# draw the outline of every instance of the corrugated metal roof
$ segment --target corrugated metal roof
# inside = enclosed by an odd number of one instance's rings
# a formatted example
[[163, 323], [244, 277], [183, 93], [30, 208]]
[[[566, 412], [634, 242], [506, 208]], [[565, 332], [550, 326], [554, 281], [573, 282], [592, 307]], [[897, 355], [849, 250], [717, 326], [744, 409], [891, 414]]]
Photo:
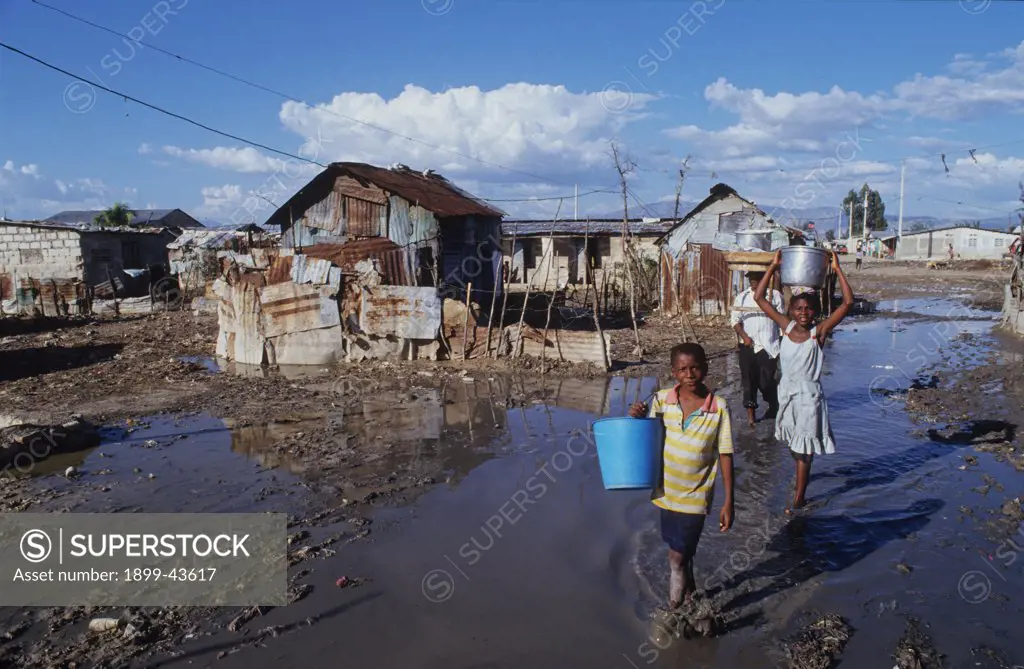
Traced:
[[488, 217], [503, 217], [504, 212], [470, 195], [436, 173], [420, 173], [405, 167], [386, 169], [363, 163], [343, 162], [331, 164], [302, 188], [267, 219], [265, 225], [281, 225], [301, 217], [304, 212], [332, 192], [337, 178], [346, 176], [354, 178], [366, 185], [373, 185], [404, 198], [414, 205], [420, 205], [440, 217], [464, 216], [473, 215]]
[[[501, 235], [510, 239], [514, 232], [517, 237], [534, 236], [546, 236], [550, 234], [575, 236], [594, 235], [622, 235], [622, 219], [599, 219], [587, 221], [573, 221], [569, 220], [552, 222], [551, 220], [510, 220], [501, 222]], [[675, 225], [677, 219], [659, 219], [654, 221], [647, 219], [629, 219], [628, 228], [633, 235], [661, 236]]]
[[212, 249], [219, 249], [228, 246], [233, 239], [246, 239], [248, 235], [244, 233], [206, 229], [185, 229], [179, 237], [167, 245], [167, 249], [177, 249], [187, 246], [193, 246], [197, 248]]
[[47, 219], [43, 221], [18, 221], [4, 220], [0, 221], [0, 226], [16, 226], [82, 233], [119, 233], [142, 234], [162, 234], [166, 228], [158, 227], [101, 227], [94, 224], [86, 225], [77, 225], [52, 222]]

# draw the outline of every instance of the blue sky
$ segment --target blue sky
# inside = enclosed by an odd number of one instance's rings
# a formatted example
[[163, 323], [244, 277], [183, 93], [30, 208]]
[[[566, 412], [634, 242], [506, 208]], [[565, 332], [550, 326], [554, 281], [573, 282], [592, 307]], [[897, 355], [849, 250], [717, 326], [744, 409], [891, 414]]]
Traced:
[[[969, 219], [1008, 216], [1019, 203], [1017, 183], [1024, 178], [1024, 4], [986, 0], [893, 2], [871, 1], [702, 0], [697, 2], [414, 0], [356, 2], [248, 3], [240, 0], [44, 1], [51, 5], [137, 38], [135, 43], [72, 20], [29, 0], [0, 0], [0, 41], [78, 75], [226, 132], [322, 163], [345, 159], [434, 169], [480, 197], [491, 198], [514, 217], [552, 215], [558, 201], [513, 202], [613, 187], [617, 177], [607, 153], [609, 139], [618, 140], [639, 168], [630, 176], [631, 214], [672, 197], [679, 161], [691, 155], [683, 197], [697, 202], [715, 182], [724, 181], [772, 211], [838, 206], [844, 192], [867, 182], [881, 191], [894, 224], [898, 208], [899, 160], [907, 162], [905, 214]], [[0, 48], [0, 195], [9, 218], [36, 218], [69, 208], [97, 208], [121, 199], [136, 207], [179, 207], [202, 219], [263, 222], [272, 207], [252, 192], [280, 204], [320, 169], [216, 135], [82, 84]], [[147, 47], [159, 47], [305, 101], [298, 104], [168, 57]], [[614, 193], [593, 193], [580, 198], [580, 214], [613, 212], [620, 204]]]

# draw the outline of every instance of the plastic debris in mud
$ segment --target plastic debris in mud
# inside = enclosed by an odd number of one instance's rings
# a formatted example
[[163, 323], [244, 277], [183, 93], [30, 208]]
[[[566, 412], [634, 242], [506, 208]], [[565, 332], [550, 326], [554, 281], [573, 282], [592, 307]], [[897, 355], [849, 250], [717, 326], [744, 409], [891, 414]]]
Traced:
[[795, 634], [783, 640], [783, 648], [786, 660], [786, 666], [792, 669], [830, 669], [840, 657], [852, 634], [852, 628], [846, 619], [836, 614], [827, 614], [822, 616], [815, 616], [814, 620]]

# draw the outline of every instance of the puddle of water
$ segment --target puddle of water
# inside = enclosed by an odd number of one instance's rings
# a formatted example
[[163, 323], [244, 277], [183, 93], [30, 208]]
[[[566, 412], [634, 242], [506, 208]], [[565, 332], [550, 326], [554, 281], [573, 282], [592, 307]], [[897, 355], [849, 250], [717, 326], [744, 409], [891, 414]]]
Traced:
[[[266, 498], [303, 480], [284, 469], [266, 469], [258, 458], [247, 457], [257, 450], [251, 437], [247, 440], [245, 431], [232, 431], [220, 420], [205, 415], [172, 418], [160, 416], [139, 419], [130, 431], [121, 427], [104, 430], [101, 445], [88, 451], [53, 457], [37, 464], [32, 473], [33, 477], [59, 474], [46, 481], [58, 490], [82, 495], [82, 502], [75, 511], [88, 512], [108, 511], [213, 512], [245, 512], [267, 508]], [[62, 474], [69, 465], [78, 469], [78, 475], [67, 481]]]
[[184, 355], [177, 357], [181, 362], [200, 365], [204, 367], [211, 373], [217, 373], [223, 370], [220, 360], [213, 356]]
[[[896, 333], [884, 317], [850, 318], [826, 346], [824, 384], [839, 453], [816, 460], [809, 493], [814, 512], [792, 520], [780, 514], [790, 492], [793, 461], [773, 440], [770, 423], [750, 429], [735, 421], [737, 514], [733, 531], [720, 535], [711, 515], [696, 560], [697, 581], [717, 596], [731, 627], [724, 638], [655, 646], [646, 620], [667, 589], [667, 558], [647, 492], [605, 492], [594, 449], [571, 435], [602, 415], [620, 415], [659, 386], [657, 378], [552, 381], [525, 406], [505, 406], [509, 380], [459, 382], [444, 389], [406, 388], [400, 397], [365, 397], [359, 406], [327, 415], [336, 443], [326, 457], [381, 473], [410, 464], [446, 481], [409, 507], [380, 511], [373, 543], [355, 544], [315, 567], [309, 598], [266, 614], [260, 628], [320, 615], [324, 621], [219, 660], [218, 666], [250, 669], [279, 665], [334, 666], [339, 657], [354, 665], [450, 667], [576, 666], [769, 667], [763, 645], [787, 630], [801, 612], [812, 609], [841, 612], [857, 630], [843, 658], [851, 666], [888, 666], [908, 612], [931, 624], [930, 634], [953, 666], [974, 664], [973, 645], [1010, 649], [1009, 634], [1024, 610], [1011, 596], [1024, 588], [1021, 565], [982, 559], [1004, 548], [983, 537], [979, 525], [1007, 495], [974, 493], [984, 474], [1009, 483], [1015, 472], [966, 446], [969, 435], [912, 434], [916, 427], [895, 398], [871, 392], [881, 377], [904, 389], [948, 357], [975, 365], [987, 355], [987, 339], [962, 340], [961, 332], [986, 336], [992, 323], [909, 321]], [[175, 422], [155, 420], [148, 428], [117, 437], [84, 457], [83, 470], [113, 469], [109, 479], [120, 483], [95, 506], [145, 510], [233, 511], [267, 507], [275, 487], [318, 477], [284, 456], [267, 455], [263, 445], [302, 424], [251, 427], [229, 431], [217, 420], [195, 417]], [[714, 375], [737, 415], [739, 370], [734, 355], [715, 361]], [[373, 579], [361, 588], [339, 591], [333, 583], [341, 575]], [[916, 310], [950, 311], [954, 305], [925, 299]], [[979, 465], [960, 471], [961, 455], [976, 454]], [[163, 665], [185, 667], [197, 659], [192, 655]], [[961, 516], [960, 506], [972, 506], [981, 520]], [[986, 576], [991, 596], [979, 601], [983, 583]], [[912, 566], [910, 575], [895, 569], [900, 562]]]

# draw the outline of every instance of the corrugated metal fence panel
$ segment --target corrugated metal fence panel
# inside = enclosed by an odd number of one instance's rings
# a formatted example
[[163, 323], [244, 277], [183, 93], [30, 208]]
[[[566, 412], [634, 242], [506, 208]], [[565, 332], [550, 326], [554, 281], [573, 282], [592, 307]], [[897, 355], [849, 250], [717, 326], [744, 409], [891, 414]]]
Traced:
[[410, 242], [417, 243], [432, 241], [436, 241], [438, 236], [439, 225], [433, 213], [419, 206], [411, 206], [409, 212], [412, 228]]
[[388, 238], [400, 247], [404, 247], [410, 244], [413, 226], [410, 217], [410, 210], [409, 203], [401, 197], [395, 196], [390, 196], [390, 208], [388, 226]]
[[665, 310], [676, 310], [675, 296], [672, 292], [674, 281], [679, 299], [679, 310], [704, 316], [727, 314], [732, 294], [729, 269], [725, 254], [706, 244], [694, 244], [689, 247], [673, 269], [670, 257], [663, 256], [662, 265], [663, 279], [662, 283], [663, 301], [666, 305]]
[[[522, 354], [540, 358], [542, 353], [547, 360], [564, 360], [572, 362], [589, 362], [603, 368], [607, 367], [607, 360], [611, 360], [610, 339], [607, 334], [603, 338], [596, 332], [561, 330], [549, 330], [547, 339], [543, 340], [543, 333], [531, 328], [524, 328], [522, 340]], [[518, 326], [508, 326], [505, 331], [514, 351], [518, 346]]]
[[432, 340], [437, 337], [441, 326], [441, 314], [442, 300], [434, 287], [385, 286], [363, 287], [359, 324], [361, 330], [367, 334], [381, 336], [391, 335], [400, 338]]
[[323, 285], [329, 283], [330, 270], [333, 264], [328, 260], [298, 254], [293, 257], [293, 261], [290, 280], [296, 283]]
[[340, 325], [340, 314], [337, 302], [329, 297], [334, 290], [326, 286], [301, 285], [290, 282], [264, 286], [259, 295], [260, 309], [262, 314], [263, 336], [270, 338], [286, 334], [336, 326]]
[[386, 229], [387, 225], [386, 217], [387, 215], [386, 206], [354, 198], [346, 197], [345, 211], [348, 221], [348, 234], [354, 236], [368, 237], [381, 236]]

